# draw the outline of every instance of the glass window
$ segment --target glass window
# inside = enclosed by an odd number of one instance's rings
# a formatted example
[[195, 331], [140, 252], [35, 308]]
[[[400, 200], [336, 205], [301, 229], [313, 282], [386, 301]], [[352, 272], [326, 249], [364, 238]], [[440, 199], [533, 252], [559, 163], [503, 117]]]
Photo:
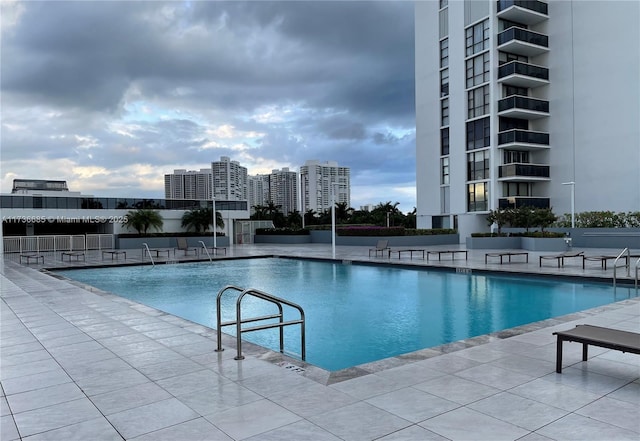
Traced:
[[466, 29], [466, 56], [470, 56], [476, 53], [478, 53], [489, 48], [489, 20], [485, 20], [477, 24]]
[[449, 100], [450, 99], [446, 98], [441, 100], [441, 126], [445, 126], [449, 125]]
[[449, 69], [447, 68], [448, 69], [443, 69], [440, 73], [440, 87], [441, 97], [444, 97], [449, 95]]
[[468, 89], [489, 81], [489, 73], [490, 59], [489, 52], [476, 57], [466, 60], [466, 86]]
[[504, 52], [499, 52], [498, 60], [499, 62], [499, 66], [500, 66], [509, 62], [513, 61], [517, 61], [521, 62], [528, 63], [528, 57], [521, 55]]
[[478, 211], [488, 211], [488, 183], [473, 183], [468, 185], [468, 200], [467, 211], [471, 212]]
[[449, 157], [444, 157], [442, 158], [441, 159], [441, 184], [446, 185], [450, 184], [449, 177]]
[[519, 163], [530, 163], [529, 156], [529, 152], [525, 151], [505, 150], [503, 153], [503, 160], [504, 164]]
[[528, 96], [528, 88], [513, 86], [504, 85], [503, 88], [503, 97], [507, 97], [515, 95], [522, 96]]
[[489, 98], [489, 85], [484, 86], [468, 91], [468, 119], [488, 114], [489, 112], [489, 107], [490, 103]]
[[532, 196], [531, 189], [531, 184], [524, 182], [504, 182], [503, 185], [503, 193], [505, 197], [516, 196]]
[[484, 118], [467, 122], [466, 128], [467, 130], [466, 138], [467, 142], [467, 150], [472, 150], [490, 146], [490, 120], [489, 116]]
[[446, 38], [440, 41], [440, 67], [443, 68], [448, 66], [448, 60], [449, 56], [448, 51], [449, 51], [448, 46], [448, 38]]
[[448, 155], [450, 151], [449, 142], [449, 127], [446, 127], [441, 129], [441, 155], [443, 156]]
[[488, 150], [484, 150], [482, 151], [473, 152], [467, 154], [467, 180], [470, 181], [481, 180], [490, 178], [490, 168], [489, 157], [490, 155]]

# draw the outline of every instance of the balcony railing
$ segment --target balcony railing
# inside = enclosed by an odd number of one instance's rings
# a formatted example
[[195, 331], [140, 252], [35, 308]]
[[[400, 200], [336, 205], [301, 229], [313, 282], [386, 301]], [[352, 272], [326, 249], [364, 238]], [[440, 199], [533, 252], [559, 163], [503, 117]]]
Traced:
[[499, 209], [514, 208], [519, 208], [527, 206], [534, 208], [550, 208], [550, 198], [538, 197], [533, 197], [513, 196], [515, 197], [500, 198], [498, 202]]
[[501, 112], [514, 109], [536, 112], [549, 113], [549, 101], [520, 96], [511, 96], [498, 101], [498, 111]]
[[548, 5], [543, 2], [535, 0], [498, 0], [498, 7], [497, 11], [500, 12], [505, 10], [513, 6], [522, 8], [545, 15], [548, 15]]
[[502, 51], [528, 56], [534, 56], [548, 51], [548, 36], [540, 33], [517, 27], [511, 27], [498, 34], [498, 49]]
[[524, 164], [518, 163], [499, 166], [499, 178], [519, 177], [542, 178], [549, 178], [549, 173], [550, 167], [546, 165]]
[[549, 69], [539, 66], [529, 64], [517, 61], [512, 61], [510, 62], [499, 66], [498, 73], [498, 78], [502, 78], [511, 75], [521, 75], [549, 81]]
[[498, 133], [498, 145], [518, 143], [523, 144], [532, 144], [544, 146], [549, 146], [549, 134], [542, 132], [536, 132], [514, 129]]

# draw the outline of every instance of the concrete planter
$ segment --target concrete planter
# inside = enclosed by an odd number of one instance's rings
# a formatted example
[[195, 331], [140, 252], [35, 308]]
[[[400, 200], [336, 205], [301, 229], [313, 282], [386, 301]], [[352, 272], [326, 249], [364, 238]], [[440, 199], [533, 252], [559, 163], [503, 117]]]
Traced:
[[466, 249], [521, 249], [521, 237], [466, 237]]
[[543, 238], [521, 237], [521, 248], [530, 251], [541, 251], [545, 252], [549, 251], [560, 252], [566, 251], [570, 248], [564, 238]]
[[[183, 237], [181, 236], [177, 236], [175, 237], [148, 237], [124, 238], [116, 237], [115, 246], [118, 249], [141, 249], [144, 242], [151, 248], [173, 248], [177, 247], [177, 237]], [[213, 236], [194, 236], [192, 237], [186, 237], [188, 246], [191, 247], [200, 247], [201, 245], [198, 241], [202, 241], [208, 246], [213, 246]], [[229, 238], [225, 236], [216, 238], [216, 245], [219, 247], [229, 247]]]
[[311, 235], [260, 235], [256, 234], [254, 237], [254, 243], [259, 244], [306, 244], [311, 243]]

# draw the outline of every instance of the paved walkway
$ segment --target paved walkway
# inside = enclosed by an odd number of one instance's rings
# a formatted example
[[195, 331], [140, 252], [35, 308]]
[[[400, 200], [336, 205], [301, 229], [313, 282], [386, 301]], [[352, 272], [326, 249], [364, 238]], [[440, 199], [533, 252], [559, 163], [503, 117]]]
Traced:
[[[89, 290], [39, 271], [43, 263], [20, 264], [18, 256], [6, 254], [0, 264], [0, 384], [0, 439], [4, 440], [375, 440], [638, 440], [640, 436], [640, 365], [638, 356], [591, 347], [589, 362], [581, 362], [581, 345], [565, 344], [563, 374], [555, 374], [555, 340], [551, 333], [585, 323], [640, 332], [640, 299], [633, 294], [628, 299], [607, 306], [437, 348], [433, 348], [332, 374], [247, 344], [244, 361], [235, 361], [234, 339], [224, 338], [225, 351], [217, 353], [214, 330], [107, 293]], [[336, 258], [344, 260], [457, 267], [464, 271], [495, 270], [611, 279], [613, 269], [603, 270], [598, 262], [567, 261], [559, 270], [552, 261], [539, 268], [538, 253], [530, 253], [528, 263], [516, 256], [511, 263], [484, 262], [485, 251], [471, 250], [467, 261], [461, 254], [453, 260], [402, 256], [367, 258], [367, 247], [337, 247]], [[288, 246], [232, 246], [227, 257], [271, 254], [332, 258], [331, 247], [324, 245]], [[97, 251], [63, 263], [58, 253], [45, 254], [44, 267], [117, 264]], [[130, 250], [119, 262], [135, 263], [142, 259], [140, 250]], [[613, 253], [617, 250], [584, 250], [589, 255]]]

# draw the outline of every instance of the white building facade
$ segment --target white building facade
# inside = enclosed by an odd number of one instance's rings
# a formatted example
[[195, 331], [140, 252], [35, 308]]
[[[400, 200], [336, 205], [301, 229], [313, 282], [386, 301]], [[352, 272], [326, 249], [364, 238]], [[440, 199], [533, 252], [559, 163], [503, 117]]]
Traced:
[[238, 161], [232, 161], [229, 157], [223, 156], [219, 161], [211, 162], [211, 168], [213, 175], [213, 181], [214, 195], [216, 199], [229, 200], [243, 200], [247, 201], [249, 199], [248, 190], [248, 177], [247, 168], [240, 165]]
[[280, 211], [285, 215], [295, 211], [299, 211], [298, 197], [298, 173], [285, 167], [280, 170], [273, 170], [268, 179], [269, 185], [269, 200], [273, 202], [275, 206], [280, 206]]
[[606, 1], [441, 0], [415, 3], [417, 214], [418, 228], [450, 227], [459, 229], [461, 239], [476, 231], [487, 231], [486, 215], [490, 209], [527, 206], [552, 208], [556, 215], [570, 213], [573, 199], [576, 212], [607, 210], [616, 212], [637, 211], [640, 207], [640, 36], [638, 28], [640, 1]]
[[302, 211], [304, 213], [310, 210], [320, 213], [331, 208], [333, 199], [336, 203], [345, 203], [350, 207], [350, 168], [338, 165], [336, 161], [330, 161], [322, 163], [316, 160], [310, 160], [300, 167], [300, 187]]
[[165, 190], [165, 198], [170, 199], [186, 199], [211, 200], [212, 169], [202, 169], [199, 171], [188, 171], [184, 169], [176, 169], [173, 174], [167, 174], [164, 176]]

